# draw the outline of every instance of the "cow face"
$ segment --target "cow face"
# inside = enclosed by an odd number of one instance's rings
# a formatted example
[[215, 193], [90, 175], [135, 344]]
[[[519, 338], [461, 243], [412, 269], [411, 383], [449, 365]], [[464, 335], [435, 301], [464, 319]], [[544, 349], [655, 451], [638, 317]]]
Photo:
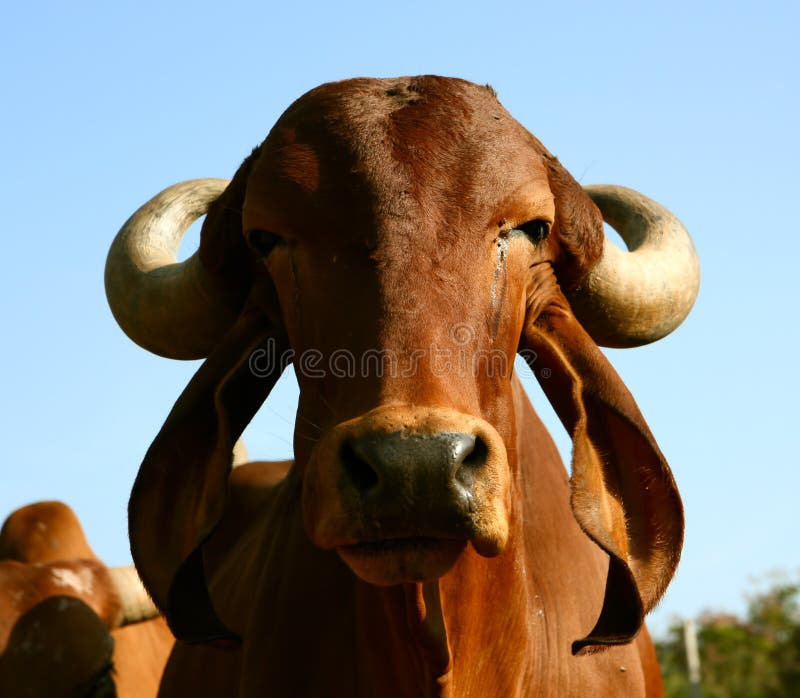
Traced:
[[[122, 649], [115, 654], [114, 632], [121, 626], [152, 618], [158, 613], [145, 593], [133, 567], [108, 568], [94, 556], [75, 513], [67, 505], [57, 501], [42, 501], [17, 509], [5, 521], [0, 529], [0, 696], [90, 696], [94, 698], [117, 695], [115, 687], [135, 683], [151, 684], [161, 670], [173, 641], [165, 627], [159, 625], [140, 634], [133, 631], [122, 636]], [[132, 649], [139, 640], [148, 644], [147, 659], [138, 658], [134, 668]], [[113, 664], [115, 657], [122, 660], [118, 673]]]
[[[304, 518], [310, 537], [318, 546], [336, 549], [355, 572], [372, 583], [387, 584], [441, 576], [469, 542], [483, 555], [499, 554], [506, 543], [511, 504], [510, 485], [515, 464], [511, 384], [513, 364], [536, 276], [534, 305], [544, 306], [557, 287], [554, 276], [534, 272], [552, 266], [560, 255], [556, 197], [550, 174], [558, 166], [540, 144], [506, 113], [489, 89], [451, 80], [427, 79], [416, 81], [354, 81], [313, 90], [288, 109], [267, 138], [248, 174], [242, 230], [275, 286], [300, 388], [294, 452], [303, 477]], [[591, 212], [593, 205], [574, 184], [582, 205]], [[599, 236], [600, 219], [586, 216]]]
[[64, 503], [47, 500], [16, 509], [0, 527], [0, 696], [116, 696], [113, 668], [114, 641], [111, 632], [126, 621], [124, 610], [131, 600], [124, 597], [124, 589], [114, 583], [120, 573], [106, 567], [95, 558], [74, 512]]
[[[574, 441], [570, 504], [580, 528], [610, 556], [605, 602], [596, 629], [578, 645], [628, 642], [673, 575], [683, 535], [681, 505], [668, 467], [630, 394], [596, 345], [633, 346], [657, 340], [677, 327], [692, 307], [699, 283], [699, 266], [688, 233], [666, 209], [628, 188], [604, 185], [584, 191], [547, 151], [501, 107], [491, 90], [462, 81], [428, 76], [390, 80], [355, 80], [325, 85], [306, 94], [286, 111], [263, 144], [247, 158], [231, 182], [198, 180], [169, 187], [135, 212], [114, 239], [106, 266], [107, 293], [115, 316], [130, 337], [152, 351], [176, 358], [209, 357], [181, 395], [140, 469], [130, 502], [132, 553], [152, 595], [188, 640], [219, 636], [216, 626], [195, 631], [196, 606], [209, 606], [203, 580], [202, 546], [223, 515], [233, 444], [273, 387], [287, 358], [293, 362], [301, 390], [295, 434], [296, 465], [281, 491], [292, 501], [299, 494], [305, 528], [313, 544], [337, 551], [357, 575], [378, 585], [441, 577], [470, 544], [481, 556], [499, 555], [513, 533], [523, 535], [517, 439], [512, 393], [513, 356], [518, 351], [548, 371], [542, 387]], [[187, 223], [207, 211], [199, 251], [183, 263], [169, 263]], [[633, 249], [626, 254], [603, 238], [601, 214], [593, 201]], [[526, 453], [525, 468], [536, 467], [538, 454]], [[181, 534], [163, 537], [165, 527]]]
[[114, 641], [105, 623], [88, 604], [72, 596], [50, 596], [13, 620], [12, 630], [5, 639], [0, 661], [0, 692], [7, 696], [87, 696], [93, 698], [110, 698], [117, 695], [113, 677], [113, 658]]

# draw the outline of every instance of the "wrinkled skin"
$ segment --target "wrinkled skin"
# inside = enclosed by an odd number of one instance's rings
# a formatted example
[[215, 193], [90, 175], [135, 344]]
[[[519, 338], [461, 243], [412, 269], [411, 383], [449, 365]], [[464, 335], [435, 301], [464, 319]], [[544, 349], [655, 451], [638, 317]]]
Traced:
[[67, 697], [74, 698], [102, 698], [112, 696], [123, 698], [148, 698], [155, 697], [163, 668], [174, 641], [162, 618], [120, 628], [121, 604], [105, 566], [95, 557], [72, 510], [61, 502], [40, 502], [19, 509], [9, 516], [0, 532], [0, 695], [21, 698]]
[[[322, 86], [292, 104], [213, 207], [204, 226], [201, 255], [229, 287], [239, 286], [247, 297], [242, 315], [184, 391], [144, 462], [131, 499], [131, 543], [142, 577], [178, 635], [209, 646], [177, 645], [166, 672], [161, 695], [256, 695], [660, 696], [658, 668], [642, 619], [669, 583], [679, 554], [682, 531], [680, 500], [660, 451], [625, 386], [572, 314], [566, 295], [596, 262], [603, 244], [600, 213], [559, 163], [500, 106], [491, 90], [460, 81], [429, 77], [383, 81], [359, 80]], [[231, 445], [267, 395], [279, 372], [254, 375], [252, 358], [268, 349], [293, 349], [300, 392], [293, 464], [255, 463], [228, 474]], [[554, 447], [513, 372], [513, 356], [522, 350], [575, 443], [571, 485]], [[382, 370], [332, 370], [336, 362], [377, 352], [387, 358]], [[163, 530], [181, 531], [163, 544]], [[302, 364], [314, 351], [319, 364]]]

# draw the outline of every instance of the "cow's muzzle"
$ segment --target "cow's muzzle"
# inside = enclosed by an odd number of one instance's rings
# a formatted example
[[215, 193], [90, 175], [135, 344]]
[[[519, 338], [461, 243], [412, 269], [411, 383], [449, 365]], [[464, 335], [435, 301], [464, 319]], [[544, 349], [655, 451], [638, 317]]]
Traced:
[[452, 410], [437, 408], [380, 408], [333, 428], [318, 444], [307, 470], [304, 486], [304, 512], [306, 525], [313, 542], [324, 548], [335, 548], [355, 573], [370, 583], [383, 584], [429, 580], [443, 575], [470, 542], [481, 555], [494, 556], [504, 548], [508, 534], [508, 464], [504, 443], [494, 428], [483, 420]]

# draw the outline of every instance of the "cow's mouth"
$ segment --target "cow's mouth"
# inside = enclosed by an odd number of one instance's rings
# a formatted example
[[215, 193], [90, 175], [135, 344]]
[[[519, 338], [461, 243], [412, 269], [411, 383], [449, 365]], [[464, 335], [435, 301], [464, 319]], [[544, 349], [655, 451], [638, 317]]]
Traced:
[[449, 570], [466, 547], [467, 541], [463, 539], [455, 539], [418, 536], [411, 536], [362, 542], [338, 547], [338, 554], [358, 577], [372, 584], [386, 586], [395, 584], [428, 581], [439, 578]]

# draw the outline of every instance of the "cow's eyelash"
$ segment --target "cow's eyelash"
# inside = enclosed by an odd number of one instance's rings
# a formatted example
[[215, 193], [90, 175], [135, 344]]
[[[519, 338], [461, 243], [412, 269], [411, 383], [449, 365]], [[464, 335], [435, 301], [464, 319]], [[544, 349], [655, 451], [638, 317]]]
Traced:
[[498, 233], [498, 239], [505, 239], [515, 233], [522, 233], [534, 244], [538, 244], [548, 237], [552, 225], [546, 220], [542, 219], [533, 219], [512, 227], [507, 227]]
[[270, 231], [257, 229], [247, 233], [247, 243], [256, 253], [262, 256], [267, 256], [275, 246], [283, 243], [283, 238], [279, 235]]
[[524, 233], [534, 244], [538, 244], [548, 237], [551, 227], [550, 223], [548, 221], [541, 219], [533, 219], [517, 226], [515, 229]]

